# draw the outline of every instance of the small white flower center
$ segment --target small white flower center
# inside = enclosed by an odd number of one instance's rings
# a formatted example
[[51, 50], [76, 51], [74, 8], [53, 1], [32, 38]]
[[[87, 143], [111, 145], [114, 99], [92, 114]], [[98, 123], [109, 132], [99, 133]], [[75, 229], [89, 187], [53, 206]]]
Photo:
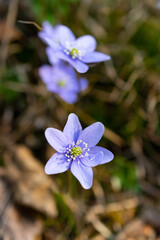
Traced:
[[82, 141], [83, 140], [78, 140], [76, 143], [74, 142], [70, 145], [67, 147], [67, 151], [65, 155], [66, 156], [68, 161], [74, 160], [78, 159], [78, 164], [80, 161], [79, 159], [86, 156], [89, 156], [89, 153], [88, 153], [90, 149], [88, 148], [88, 144]]
[[77, 59], [81, 59], [81, 57], [86, 53], [83, 51], [78, 49], [81, 47], [78, 45], [76, 45], [76, 46], [67, 41], [66, 42], [66, 49], [65, 47], [64, 52], [68, 55], [69, 55], [74, 59], [79, 58]]

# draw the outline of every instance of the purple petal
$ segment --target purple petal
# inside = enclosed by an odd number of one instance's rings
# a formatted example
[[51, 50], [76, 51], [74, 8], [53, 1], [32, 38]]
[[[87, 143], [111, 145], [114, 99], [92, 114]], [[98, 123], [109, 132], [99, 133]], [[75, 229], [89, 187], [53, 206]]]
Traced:
[[56, 93], [59, 94], [58, 88], [57, 87], [54, 82], [53, 80], [53, 82], [49, 82], [46, 86], [47, 90], [50, 92]]
[[82, 62], [87, 63], [94, 63], [106, 61], [111, 59], [111, 58], [110, 56], [100, 52], [89, 52], [89, 53], [87, 52], [81, 59]]
[[78, 138], [78, 137], [82, 131], [82, 127], [77, 116], [73, 113], [71, 113], [68, 118], [67, 122], [64, 128], [63, 132], [66, 136], [71, 142], [76, 142]]
[[69, 95], [71, 93], [78, 93], [80, 91], [79, 86], [79, 84], [75, 70], [70, 65], [62, 64], [63, 61], [64, 64], [64, 61], [60, 60], [60, 62], [61, 64], [58, 64], [59, 70], [59, 75], [60, 75], [62, 79], [66, 80], [66, 85], [63, 90], [63, 94], [65, 92]]
[[66, 42], [72, 42], [76, 40], [76, 39], [73, 33], [67, 26], [61, 25], [59, 27], [59, 40], [62, 45], [62, 46], [66, 47]]
[[86, 64], [81, 62], [81, 61], [77, 59], [73, 59], [69, 56], [62, 52], [59, 52], [55, 55], [58, 55], [56, 56], [65, 61], [66, 61], [72, 65], [79, 73], [83, 73], [87, 72], [89, 68]]
[[59, 94], [60, 97], [66, 102], [70, 104], [72, 104], [76, 102], [77, 100], [77, 92], [74, 92], [65, 90], [60, 93]]
[[86, 166], [90, 167], [94, 167], [100, 164], [101, 164], [102, 160], [104, 155], [102, 151], [99, 151], [99, 152], [95, 154], [91, 153], [91, 151], [92, 147], [89, 152], [89, 156], [87, 157], [85, 157], [81, 158], [81, 162]]
[[46, 85], [47, 90], [51, 92], [57, 92], [57, 87], [53, 78], [53, 67], [52, 67], [49, 65], [42, 65], [39, 69], [39, 74], [42, 80]]
[[[74, 68], [69, 65], [64, 64], [65, 68], [66, 71], [69, 76], [70, 74], [70, 79], [72, 76], [72, 79], [76, 79], [76, 83], [77, 81], [77, 76], [75, 71]], [[63, 61], [62, 60], [62, 62], [63, 62]]]
[[47, 44], [55, 51], [60, 51], [62, 48], [60, 44], [58, 43], [60, 42], [57, 42], [53, 39], [49, 37], [45, 36], [44, 39], [46, 44]]
[[56, 41], [56, 40], [54, 37], [53, 38], [54, 34], [53, 32], [52, 36], [50, 36], [48, 35], [44, 32], [39, 32], [38, 35], [41, 39], [42, 40], [47, 44], [55, 51], [61, 50], [62, 48], [59, 43], [60, 42]]
[[51, 66], [47, 65], [42, 65], [39, 69], [39, 74], [44, 83], [47, 84], [51, 82], [52, 82], [51, 75], [52, 77], [52, 70]]
[[89, 35], [85, 35], [85, 36], [80, 37], [75, 41], [76, 45], [78, 48], [78, 49], [88, 51], [86, 52], [91, 52], [95, 50], [96, 46], [96, 42], [95, 38]]
[[50, 145], [57, 151], [61, 153], [65, 152], [66, 150], [66, 148], [70, 143], [66, 136], [65, 137], [64, 133], [59, 130], [58, 130], [54, 128], [47, 128], [45, 132], [45, 136]]
[[88, 71], [89, 67], [85, 64], [80, 61], [81, 60], [75, 59], [77, 60], [71, 60], [69, 63], [78, 71], [76, 72], [83, 73], [84, 73]]
[[70, 80], [69, 78], [66, 86], [66, 88], [64, 88], [63, 93], [65, 93], [69, 95], [70, 94], [75, 94], [76, 98], [75, 100], [76, 102], [79, 90], [79, 86], [77, 78], [75, 79], [72, 78], [72, 76], [70, 76]]
[[89, 150], [94, 154], [95, 154], [99, 151], [103, 152], [103, 156], [102, 161], [98, 164], [104, 164], [110, 162], [112, 159], [113, 161], [114, 156], [111, 151], [108, 150], [104, 148], [99, 146], [94, 146], [96, 147], [93, 147]]
[[52, 36], [52, 35], [54, 32], [54, 28], [48, 21], [44, 21], [42, 25], [42, 31], [40, 32], [44, 32], [51, 36]]
[[93, 172], [91, 167], [88, 167], [84, 166], [80, 161], [78, 164], [78, 161], [73, 161], [71, 166], [71, 170], [72, 174], [76, 177], [81, 184], [84, 189], [88, 189], [91, 188], [93, 181]]
[[48, 174], [54, 174], [61, 173], [66, 171], [70, 168], [71, 162], [68, 162], [65, 156], [64, 155], [64, 154], [59, 153], [55, 153], [49, 160], [45, 166], [45, 173]]
[[54, 27], [48, 22], [46, 20], [43, 24], [43, 28], [42, 31], [39, 32], [38, 35], [41, 39], [43, 41], [47, 44], [51, 46], [53, 50], [55, 50], [56, 51], [61, 49], [61, 47], [59, 43], [59, 28], [60, 26], [58, 25]]
[[50, 63], [54, 65], [55, 64], [59, 63], [60, 59], [58, 58], [57, 57], [55, 52], [51, 47], [47, 47], [46, 49], [46, 53], [48, 57]]
[[88, 80], [85, 78], [80, 78], [79, 82], [80, 84], [80, 91], [85, 91], [88, 87]]
[[78, 140], [82, 140], [82, 141], [87, 143], [88, 145], [88, 147], [92, 147], [96, 145], [100, 140], [101, 139], [104, 132], [104, 125], [102, 123], [98, 122], [97, 122], [93, 124], [83, 130], [78, 139]]
[[45, 39], [47, 37], [52, 37], [53, 39], [54, 33], [55, 31], [53, 27], [49, 22], [45, 21], [44, 23], [43, 21], [42, 29], [43, 30], [39, 32], [38, 35], [41, 40], [45, 42], [46, 42]]
[[84, 165], [92, 167], [103, 164], [110, 162], [113, 158], [114, 157], [112, 153], [108, 150], [104, 148], [99, 146], [94, 146], [96, 147], [92, 147], [88, 153], [89, 153], [89, 156], [87, 157], [82, 158], [81, 160]]

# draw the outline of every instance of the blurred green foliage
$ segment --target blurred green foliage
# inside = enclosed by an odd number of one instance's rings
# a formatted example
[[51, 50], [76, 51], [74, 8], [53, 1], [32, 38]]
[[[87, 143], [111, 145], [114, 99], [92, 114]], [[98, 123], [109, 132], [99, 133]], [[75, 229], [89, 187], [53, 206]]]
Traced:
[[123, 191], [140, 192], [140, 186], [137, 175], [136, 174], [136, 166], [135, 162], [131, 161], [129, 161], [125, 158], [120, 156], [115, 156], [114, 161], [112, 165], [112, 168], [111, 173], [112, 177], [116, 177], [119, 179], [120, 183], [120, 189]]
[[62, 194], [56, 193], [58, 194], [54, 194], [54, 195], [57, 205], [59, 213], [59, 217], [56, 219], [61, 222], [57, 222], [56, 224], [57, 226], [60, 225], [62, 226], [63, 224], [65, 231], [65, 235], [67, 230], [68, 234], [68, 235], [73, 234], [75, 234], [76, 228], [76, 222], [75, 217], [71, 209], [69, 208], [64, 199], [64, 196]]
[[131, 39], [131, 43], [137, 47], [143, 54], [144, 52], [144, 59], [145, 63], [148, 68], [153, 69], [160, 71], [160, 66], [159, 62], [160, 56], [160, 26], [156, 19], [155, 18], [151, 18], [149, 19], [139, 24], [139, 25]]
[[43, 22], [45, 19], [53, 24], [58, 23], [60, 22], [57, 22], [59, 18], [63, 17], [65, 19], [68, 15], [73, 14], [72, 10], [71, 10], [76, 3], [80, 2], [80, 0], [58, 0], [60, 1], [54, 0], [42, 0], [38, 1], [34, 0], [30, 0], [31, 7], [35, 16], [36, 20], [40, 21], [38, 22]]
[[[8, 102], [12, 102], [19, 98], [20, 97], [20, 93], [19, 92], [14, 90], [13, 88], [13, 91], [11, 87], [12, 85], [12, 83], [19, 83], [20, 81], [19, 75], [17, 73], [15, 68], [14, 67], [10, 67], [6, 72], [5, 70], [3, 77], [2, 75], [2, 80], [0, 86], [0, 94], [3, 99]], [[10, 82], [11, 84], [10, 89], [7, 88], [10, 86], [6, 86], [6, 82], [8, 83]]]

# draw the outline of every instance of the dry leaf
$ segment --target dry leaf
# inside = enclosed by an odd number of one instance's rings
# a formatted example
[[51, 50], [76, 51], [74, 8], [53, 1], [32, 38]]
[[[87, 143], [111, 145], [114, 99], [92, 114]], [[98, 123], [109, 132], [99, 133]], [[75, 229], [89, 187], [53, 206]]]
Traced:
[[9, 187], [5, 178], [1, 178], [3, 179], [0, 179], [0, 196], [2, 196], [0, 199], [0, 222], [1, 220], [0, 229], [0, 239], [19, 240], [39, 240], [43, 239], [40, 236], [42, 232], [42, 221], [38, 218], [37, 217], [32, 215], [33, 214], [25, 215], [24, 211], [23, 213], [21, 210], [21, 213], [13, 203]]
[[35, 158], [30, 150], [26, 147], [22, 145], [15, 145], [10, 152], [5, 155], [5, 162], [8, 175], [13, 187], [15, 200], [21, 204], [31, 207], [48, 215], [52, 217], [57, 216], [57, 211], [52, 192], [51, 190], [55, 190], [56, 188], [50, 177], [45, 174], [44, 170], [44, 166]]
[[142, 220], [138, 219], [134, 220], [124, 227], [124, 229], [117, 235], [116, 240], [145, 240], [150, 239], [155, 240], [157, 239], [156, 236], [155, 232], [151, 226], [145, 224]]

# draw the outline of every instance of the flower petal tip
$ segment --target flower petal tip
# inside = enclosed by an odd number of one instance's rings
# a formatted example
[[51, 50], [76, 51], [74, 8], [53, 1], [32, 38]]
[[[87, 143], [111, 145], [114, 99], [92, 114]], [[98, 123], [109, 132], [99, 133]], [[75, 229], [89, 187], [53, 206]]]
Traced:
[[96, 122], [99, 124], [99, 127], [104, 134], [105, 129], [104, 125], [100, 122]]

